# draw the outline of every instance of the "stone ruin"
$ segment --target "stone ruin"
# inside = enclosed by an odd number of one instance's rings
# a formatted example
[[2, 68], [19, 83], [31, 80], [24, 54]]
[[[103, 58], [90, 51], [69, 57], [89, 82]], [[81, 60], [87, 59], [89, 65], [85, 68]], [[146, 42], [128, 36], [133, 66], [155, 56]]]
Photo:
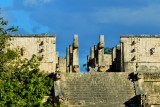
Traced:
[[73, 44], [69, 45], [70, 46], [66, 48], [66, 57], [58, 57], [58, 60], [57, 67], [56, 71], [65, 72], [78, 72], [80, 71], [79, 60], [79, 46], [78, 39], [78, 35], [75, 34], [74, 37]]
[[74, 39], [73, 44], [69, 45], [66, 50], [66, 57], [59, 57], [56, 48], [56, 36], [54, 35], [42, 34], [44, 35], [11, 35], [10, 44], [11, 42], [10, 48], [14, 49], [18, 47], [19, 52], [20, 51], [22, 58], [30, 58], [33, 53], [44, 58], [40, 61], [41, 65], [40, 68], [48, 72], [54, 74], [53, 78], [54, 82], [54, 101], [62, 101], [65, 107], [160, 107], [160, 43], [160, 35], [121, 35], [120, 40], [120, 45], [115, 46], [112, 50], [112, 54], [104, 54], [104, 47], [105, 49], [104, 40], [104, 35], [100, 35], [100, 42], [92, 47], [91, 46], [90, 54], [87, 59], [88, 72], [84, 73], [80, 73], [79, 59], [78, 55], [79, 55], [78, 51], [79, 47], [78, 40], [78, 36], [74, 34]]
[[9, 47], [12, 49], [16, 49], [21, 55], [23, 59], [24, 58], [30, 59], [34, 53], [37, 56], [42, 57], [42, 60], [38, 62], [40, 62], [40, 68], [41, 70], [45, 70], [47, 73], [51, 73], [55, 71], [56, 69], [57, 58], [56, 51], [56, 35], [40, 34], [42, 35], [21, 35], [15, 34], [17, 35], [11, 35], [11, 38], [9, 39], [10, 45]]
[[104, 72], [109, 70], [112, 62], [112, 55], [110, 54], [104, 54], [104, 47], [105, 49], [104, 40], [104, 35], [100, 35], [100, 41], [96, 46], [95, 44], [92, 48], [91, 46], [90, 52], [90, 56], [87, 56], [87, 62], [88, 72]]

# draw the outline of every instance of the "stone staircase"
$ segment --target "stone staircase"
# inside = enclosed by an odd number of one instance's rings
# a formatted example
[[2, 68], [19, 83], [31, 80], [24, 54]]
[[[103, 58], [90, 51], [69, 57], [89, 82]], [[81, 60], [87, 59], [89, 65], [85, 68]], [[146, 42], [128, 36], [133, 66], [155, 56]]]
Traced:
[[60, 80], [61, 88], [62, 91], [65, 99], [66, 99], [67, 103], [67, 107], [138, 107], [136, 104], [135, 97], [134, 83], [129, 80], [128, 79], [128, 74], [130, 73], [114, 72], [98, 72], [96, 73], [66, 73], [62, 74], [62, 79]]

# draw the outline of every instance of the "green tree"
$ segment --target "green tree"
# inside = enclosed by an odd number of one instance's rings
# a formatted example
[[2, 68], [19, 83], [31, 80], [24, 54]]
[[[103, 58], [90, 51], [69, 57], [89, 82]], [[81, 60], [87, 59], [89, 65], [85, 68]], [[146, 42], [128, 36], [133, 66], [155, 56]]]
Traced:
[[[47, 95], [51, 94], [51, 90], [53, 85], [53, 83], [52, 79], [47, 76], [44, 72], [39, 69], [39, 65], [37, 57], [34, 54], [31, 59], [21, 59], [19, 54], [18, 54], [16, 50], [7, 49], [8, 44], [7, 42], [10, 38], [9, 32], [13, 32], [18, 30], [14, 27], [8, 28], [4, 27], [9, 23], [2, 18], [0, 18], [0, 107], [23, 107], [41, 106], [46, 105], [41, 103], [42, 100], [45, 95]], [[52, 106], [52, 104], [49, 105]]]
[[112, 54], [112, 48], [107, 47], [105, 48], [104, 49], [104, 54]]

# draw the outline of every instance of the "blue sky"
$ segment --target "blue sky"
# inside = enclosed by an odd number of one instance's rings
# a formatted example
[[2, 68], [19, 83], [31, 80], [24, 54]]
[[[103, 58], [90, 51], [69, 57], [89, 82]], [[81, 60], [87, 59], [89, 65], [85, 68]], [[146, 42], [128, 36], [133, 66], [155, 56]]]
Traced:
[[40, 33], [57, 34], [57, 51], [59, 51], [60, 55], [63, 56], [65, 55], [65, 50], [68, 45], [72, 43], [74, 34], [79, 34], [80, 54], [80, 61], [81, 65], [86, 62], [86, 57], [89, 53], [90, 47], [97, 43], [99, 40], [99, 35], [101, 34], [105, 35], [105, 47], [113, 47], [119, 43], [119, 39], [120, 35], [125, 34], [160, 34], [160, 0], [1, 0], [0, 5], [2, 16], [9, 21], [9, 24], [12, 25], [19, 26], [18, 34], [42, 34]]

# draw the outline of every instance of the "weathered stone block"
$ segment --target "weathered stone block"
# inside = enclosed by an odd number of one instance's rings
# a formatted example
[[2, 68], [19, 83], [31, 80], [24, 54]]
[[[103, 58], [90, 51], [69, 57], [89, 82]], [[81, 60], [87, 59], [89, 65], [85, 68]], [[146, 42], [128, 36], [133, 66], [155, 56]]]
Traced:
[[[20, 51], [22, 58], [25, 58], [30, 59], [34, 53], [36, 56], [40, 56], [42, 57], [42, 61], [40, 61], [40, 67], [43, 71], [44, 70], [49, 73], [54, 72], [55, 72], [56, 68], [57, 55], [56, 54], [56, 35], [50, 35], [46, 34], [38, 35], [19, 35], [15, 34], [17, 35], [11, 35], [11, 37], [9, 41], [10, 45], [9, 47], [12, 49], [17, 49]], [[54, 42], [54, 43], [51, 42], [55, 41]]]

